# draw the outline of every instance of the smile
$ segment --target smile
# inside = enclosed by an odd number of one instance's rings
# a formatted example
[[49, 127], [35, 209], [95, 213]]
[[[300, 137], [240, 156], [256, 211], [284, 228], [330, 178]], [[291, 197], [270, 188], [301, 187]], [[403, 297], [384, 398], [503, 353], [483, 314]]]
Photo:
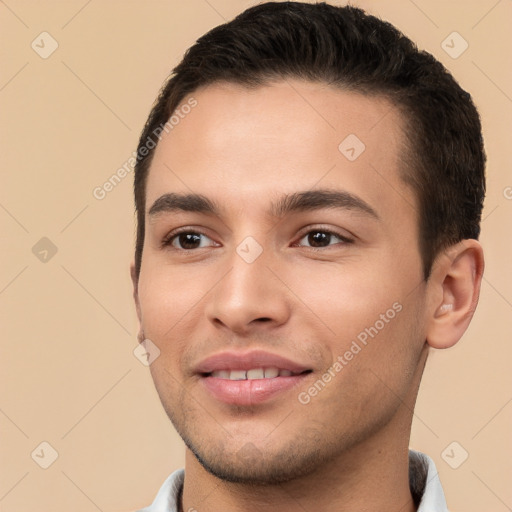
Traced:
[[289, 377], [295, 375], [299, 375], [306, 372], [293, 372], [287, 369], [280, 369], [276, 367], [270, 367], [266, 368], [255, 368], [247, 370], [217, 370], [205, 375], [222, 379], [226, 379], [234, 381], [245, 380], [270, 379], [281, 377]]

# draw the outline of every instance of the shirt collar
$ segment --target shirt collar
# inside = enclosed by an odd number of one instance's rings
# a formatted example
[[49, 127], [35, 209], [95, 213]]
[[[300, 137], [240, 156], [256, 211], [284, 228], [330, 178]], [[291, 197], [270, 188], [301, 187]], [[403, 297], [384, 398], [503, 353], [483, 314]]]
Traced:
[[410, 458], [418, 457], [424, 460], [428, 467], [425, 485], [422, 498], [417, 512], [448, 512], [447, 506], [443, 490], [435, 464], [431, 458], [426, 455], [410, 449], [409, 454]]
[[[422, 498], [417, 512], [448, 512], [444, 494], [436, 467], [432, 459], [426, 455], [410, 449], [409, 454], [409, 458], [419, 458], [424, 461], [427, 466], [427, 474]], [[140, 510], [137, 512], [178, 512], [178, 498], [183, 486], [184, 478], [184, 469], [179, 469], [171, 474], [165, 481], [158, 492], [153, 502], [150, 506]]]

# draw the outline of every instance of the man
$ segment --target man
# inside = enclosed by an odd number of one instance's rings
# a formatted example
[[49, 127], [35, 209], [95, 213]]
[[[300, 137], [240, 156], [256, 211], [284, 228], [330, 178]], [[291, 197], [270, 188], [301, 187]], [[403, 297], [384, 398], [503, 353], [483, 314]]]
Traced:
[[163, 406], [186, 445], [186, 469], [172, 473], [146, 512], [191, 511], [402, 511], [440, 512], [448, 510], [432, 459], [408, 449], [413, 409], [429, 348], [448, 348], [464, 334], [477, 304], [484, 263], [482, 249], [477, 240], [484, 193], [484, 155], [479, 116], [471, 100], [439, 62], [417, 48], [395, 28], [353, 7], [269, 2], [250, 8], [231, 22], [214, 29], [193, 44], [161, 92], [140, 138], [134, 186], [138, 225], [135, 259], [131, 269], [140, 328], [139, 338], [149, 353], [161, 351], [149, 367]]

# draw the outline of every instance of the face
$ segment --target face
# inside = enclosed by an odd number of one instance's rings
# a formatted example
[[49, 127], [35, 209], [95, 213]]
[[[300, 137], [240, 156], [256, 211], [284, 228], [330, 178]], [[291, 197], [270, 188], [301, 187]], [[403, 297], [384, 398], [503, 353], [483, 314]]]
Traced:
[[159, 397], [173, 424], [202, 465], [214, 474], [227, 480], [265, 483], [289, 480], [316, 470], [319, 466], [348, 454], [355, 447], [376, 438], [397, 421], [402, 402], [414, 396], [425, 337], [425, 294], [418, 240], [418, 222], [415, 196], [399, 176], [403, 140], [401, 116], [385, 99], [337, 90], [325, 85], [290, 80], [250, 90], [231, 84], [219, 84], [198, 90], [193, 95], [198, 104], [158, 143], [147, 180], [145, 240], [137, 292], [138, 311], [144, 336], [158, 347], [161, 355], [150, 366]]

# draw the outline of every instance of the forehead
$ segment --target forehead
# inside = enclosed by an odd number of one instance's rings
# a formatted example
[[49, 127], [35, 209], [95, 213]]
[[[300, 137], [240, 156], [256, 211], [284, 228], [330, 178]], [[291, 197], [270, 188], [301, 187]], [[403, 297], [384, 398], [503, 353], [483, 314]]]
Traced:
[[401, 156], [404, 138], [401, 114], [385, 98], [341, 90], [325, 84], [287, 80], [251, 89], [233, 84], [219, 83], [197, 90], [192, 96], [197, 104], [191, 109], [177, 109], [179, 120], [162, 138], [156, 149], [148, 176], [146, 211], [161, 194], [168, 192], [197, 193], [211, 197], [226, 207], [230, 205], [238, 209], [263, 207], [277, 195], [318, 188], [342, 189], [358, 195], [371, 204], [377, 204], [377, 210], [403, 207], [409, 214], [414, 201], [412, 192], [400, 178]]

